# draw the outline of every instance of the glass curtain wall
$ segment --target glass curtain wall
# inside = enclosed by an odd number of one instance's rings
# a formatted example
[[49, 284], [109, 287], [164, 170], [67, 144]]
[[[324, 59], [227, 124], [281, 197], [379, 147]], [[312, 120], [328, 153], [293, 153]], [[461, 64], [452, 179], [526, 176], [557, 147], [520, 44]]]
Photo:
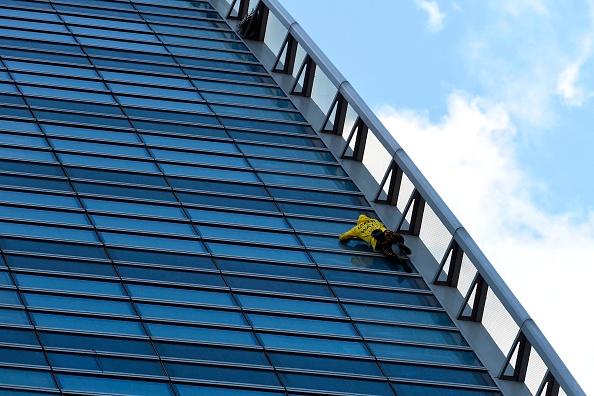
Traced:
[[223, 19], [206, 1], [157, 0], [2, 0], [0, 12], [0, 395], [229, 395], [246, 396], [351, 394], [378, 395], [500, 395], [493, 381], [417, 272], [407, 273], [360, 242], [338, 243], [337, 235], [351, 228], [360, 214], [374, 216], [373, 209], [293, 104]]

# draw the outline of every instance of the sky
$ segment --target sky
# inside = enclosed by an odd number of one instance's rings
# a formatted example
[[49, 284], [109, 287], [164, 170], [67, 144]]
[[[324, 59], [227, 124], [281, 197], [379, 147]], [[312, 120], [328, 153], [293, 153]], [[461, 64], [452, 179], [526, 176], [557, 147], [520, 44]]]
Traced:
[[366, 2], [351, 0], [279, 0], [312, 38], [375, 112], [462, 223], [530, 314], [587, 394], [594, 394], [594, 338], [590, 327], [594, 294], [590, 289], [594, 273], [594, 154], [594, 4], [594, 0], [377, 0]]

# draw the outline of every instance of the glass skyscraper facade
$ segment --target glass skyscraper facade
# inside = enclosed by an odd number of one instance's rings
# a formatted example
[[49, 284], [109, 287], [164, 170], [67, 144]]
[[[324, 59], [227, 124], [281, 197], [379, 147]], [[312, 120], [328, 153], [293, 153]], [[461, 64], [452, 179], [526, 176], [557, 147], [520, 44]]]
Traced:
[[371, 205], [282, 89], [210, 3], [205, 1], [159, 0], [1, 0], [0, 15], [0, 395], [226, 395], [239, 396], [306, 395], [499, 396], [499, 389], [419, 273], [409, 273], [360, 242], [338, 243], [337, 235], [351, 228], [360, 214], [377, 217]]

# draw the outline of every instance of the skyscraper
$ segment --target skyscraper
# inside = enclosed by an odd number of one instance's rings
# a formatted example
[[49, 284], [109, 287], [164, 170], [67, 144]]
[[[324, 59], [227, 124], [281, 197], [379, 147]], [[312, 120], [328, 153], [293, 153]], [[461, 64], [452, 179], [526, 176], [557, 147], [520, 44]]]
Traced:
[[[0, 395], [395, 395], [578, 395], [583, 394], [548, 343], [453, 215], [363, 102], [300, 28], [275, 1], [121, 0], [3, 0], [0, 5], [0, 128], [1, 132], [0, 307]], [[336, 236], [352, 227], [360, 214], [376, 217], [403, 233], [413, 250], [411, 274], [360, 242], [339, 243]]]

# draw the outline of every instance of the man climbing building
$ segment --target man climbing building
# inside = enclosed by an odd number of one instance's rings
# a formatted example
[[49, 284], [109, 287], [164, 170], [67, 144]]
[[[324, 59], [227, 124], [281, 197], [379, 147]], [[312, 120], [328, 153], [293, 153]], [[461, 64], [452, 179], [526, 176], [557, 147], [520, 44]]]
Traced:
[[[373, 249], [380, 251], [389, 258], [394, 260], [401, 264], [409, 272], [410, 268], [406, 263], [407, 258], [405, 255], [411, 254], [411, 250], [404, 244], [404, 238], [399, 234], [395, 233], [387, 228], [380, 221], [368, 217], [368, 216], [361, 214], [357, 221], [357, 225], [348, 231], [339, 236], [339, 241], [345, 241], [354, 238], [358, 238], [370, 244]], [[397, 253], [393, 251], [392, 245], [397, 245]], [[401, 252], [405, 254], [397, 254]]]

